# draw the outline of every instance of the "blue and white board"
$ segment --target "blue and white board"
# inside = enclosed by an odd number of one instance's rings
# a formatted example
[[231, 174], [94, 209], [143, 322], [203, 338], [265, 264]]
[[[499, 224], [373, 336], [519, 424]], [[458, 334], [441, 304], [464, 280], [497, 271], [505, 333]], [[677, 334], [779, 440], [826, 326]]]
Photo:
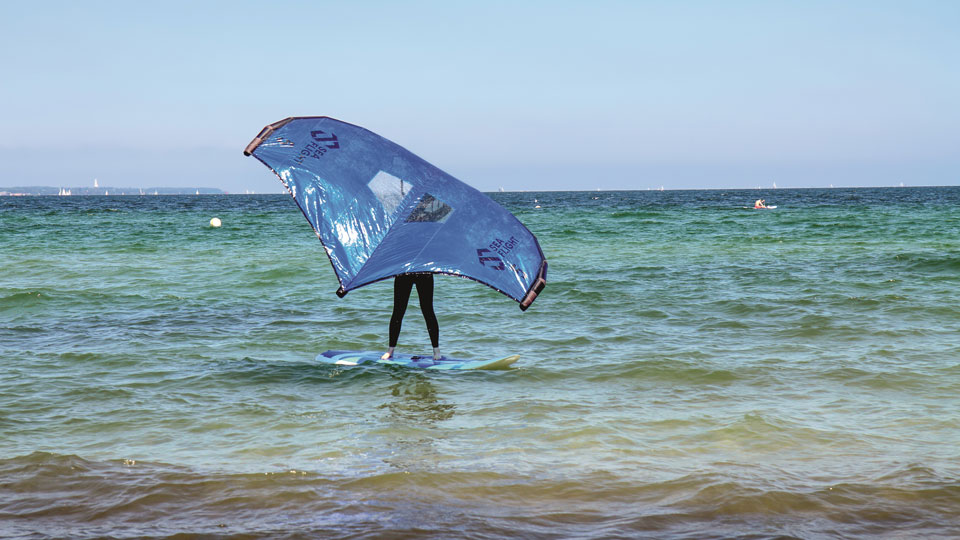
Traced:
[[393, 358], [386, 360], [381, 359], [383, 352], [371, 351], [347, 351], [331, 350], [320, 354], [315, 358], [319, 362], [344, 366], [354, 366], [368, 364], [395, 365], [411, 368], [431, 370], [491, 370], [506, 369], [519, 359], [519, 354], [491, 360], [468, 360], [443, 357], [438, 361], [434, 361], [431, 355], [424, 355], [394, 354]]

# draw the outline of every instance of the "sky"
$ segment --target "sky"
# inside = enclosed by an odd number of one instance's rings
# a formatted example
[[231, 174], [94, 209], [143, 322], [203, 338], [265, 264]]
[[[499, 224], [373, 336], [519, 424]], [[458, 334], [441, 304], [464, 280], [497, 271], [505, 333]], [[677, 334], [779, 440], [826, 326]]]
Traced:
[[852, 186], [959, 185], [960, 173], [960, 1], [613, 1], [436, 2], [312, 1], [17, 2], [0, 0], [0, 186], [93, 186], [142, 187], [212, 187], [234, 192], [283, 192], [273, 173], [241, 151], [263, 126], [289, 116], [329, 116], [373, 130], [480, 190], [658, 189]]

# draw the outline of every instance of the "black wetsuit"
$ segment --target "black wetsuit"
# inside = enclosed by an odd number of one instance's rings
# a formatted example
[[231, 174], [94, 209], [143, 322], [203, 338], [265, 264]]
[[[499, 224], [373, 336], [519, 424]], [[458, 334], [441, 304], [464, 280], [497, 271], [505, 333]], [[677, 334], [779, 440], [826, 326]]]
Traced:
[[433, 307], [433, 274], [425, 274], [410, 274], [400, 275], [395, 278], [394, 299], [394, 306], [389, 328], [389, 345], [392, 349], [397, 344], [404, 314], [408, 303], [412, 287], [416, 284], [420, 305], [433, 348], [439, 348], [439, 326]]

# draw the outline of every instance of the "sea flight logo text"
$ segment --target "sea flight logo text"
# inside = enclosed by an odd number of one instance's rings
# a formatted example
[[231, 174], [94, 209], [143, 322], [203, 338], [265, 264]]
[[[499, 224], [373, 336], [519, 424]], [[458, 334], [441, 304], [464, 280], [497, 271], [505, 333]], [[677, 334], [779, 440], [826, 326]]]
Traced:
[[497, 270], [504, 270], [505, 266], [502, 260], [492, 251], [488, 249], [482, 248], [477, 250], [478, 258], [481, 265]]
[[337, 136], [332, 133], [328, 134], [321, 130], [311, 131], [311, 136], [314, 140], [306, 145], [300, 152], [298, 156], [294, 161], [298, 164], [302, 164], [304, 159], [308, 157], [319, 159], [325, 155], [328, 150], [339, 149], [340, 147]]

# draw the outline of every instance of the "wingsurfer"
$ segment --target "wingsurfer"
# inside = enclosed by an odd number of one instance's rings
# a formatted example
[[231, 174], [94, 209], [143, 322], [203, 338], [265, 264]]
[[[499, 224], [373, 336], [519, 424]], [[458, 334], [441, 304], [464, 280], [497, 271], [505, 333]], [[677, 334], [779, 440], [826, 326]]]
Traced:
[[380, 357], [384, 360], [392, 358], [398, 341], [403, 319], [413, 286], [416, 285], [420, 306], [427, 328], [433, 348], [433, 358], [435, 362], [441, 359], [439, 347], [439, 328], [438, 321], [433, 308], [433, 273], [416, 273], [414, 274], [404, 274], [396, 276], [394, 286], [394, 305], [389, 327], [389, 347], [387, 352]]
[[765, 200], [763, 199], [759, 199], [755, 201], [755, 205], [754, 207], [755, 209], [759, 209], [766, 208]]

